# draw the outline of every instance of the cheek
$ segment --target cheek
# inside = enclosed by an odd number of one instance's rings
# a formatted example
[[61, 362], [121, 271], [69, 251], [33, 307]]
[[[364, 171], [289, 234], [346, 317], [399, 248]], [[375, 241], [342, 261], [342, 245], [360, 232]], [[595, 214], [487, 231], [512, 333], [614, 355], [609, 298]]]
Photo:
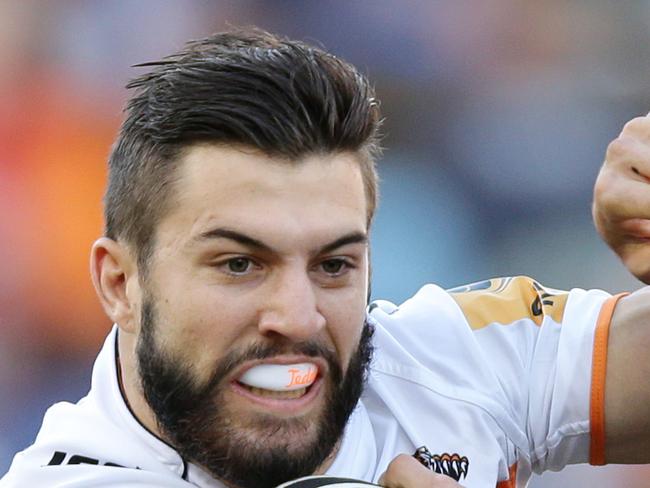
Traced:
[[209, 378], [219, 360], [229, 352], [243, 335], [254, 319], [249, 312], [250, 308], [240, 303], [235, 303], [222, 295], [194, 289], [190, 289], [161, 300], [158, 329], [167, 351], [173, 351], [176, 356], [192, 368], [198, 377], [204, 379]]
[[327, 320], [329, 332], [336, 348], [343, 365], [347, 365], [352, 355], [358, 346], [365, 319], [365, 305], [366, 301], [365, 294], [363, 296], [356, 294], [352, 300], [332, 300], [328, 305], [328, 309]]

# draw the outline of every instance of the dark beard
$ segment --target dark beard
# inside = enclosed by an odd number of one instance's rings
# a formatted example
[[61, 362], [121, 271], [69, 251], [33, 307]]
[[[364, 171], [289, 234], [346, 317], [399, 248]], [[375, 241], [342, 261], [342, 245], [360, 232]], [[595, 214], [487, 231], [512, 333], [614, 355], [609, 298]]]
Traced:
[[[219, 362], [207, 384], [199, 385], [188, 367], [159, 348], [155, 339], [156, 317], [153, 299], [145, 299], [142, 310], [141, 331], [137, 346], [138, 367], [145, 399], [154, 413], [160, 430], [181, 456], [201, 466], [223, 482], [243, 488], [271, 488], [287, 481], [312, 474], [332, 452], [343, 434], [346, 424], [362, 393], [373, 351], [371, 340], [374, 330], [371, 324], [365, 322], [359, 344], [344, 375], [335, 354], [319, 344], [311, 342], [297, 343], [278, 342], [254, 346], [242, 352], [232, 352]], [[238, 416], [222, 405], [223, 380], [234, 368], [248, 360], [269, 358], [285, 352], [324, 357], [329, 367], [329, 375], [326, 381], [326, 400], [325, 407], [317, 420], [316, 435], [310, 434], [311, 422], [300, 418], [279, 419], [272, 416], [260, 415], [248, 420], [244, 427], [247, 432], [254, 430], [256, 435], [254, 440], [234, 424]]]

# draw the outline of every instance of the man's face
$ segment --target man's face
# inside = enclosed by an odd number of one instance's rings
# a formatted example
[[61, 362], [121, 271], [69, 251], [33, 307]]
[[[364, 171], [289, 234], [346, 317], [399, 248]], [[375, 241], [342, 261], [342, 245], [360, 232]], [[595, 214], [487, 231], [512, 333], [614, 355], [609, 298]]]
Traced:
[[[258, 154], [215, 146], [195, 146], [185, 154], [174, 189], [174, 205], [158, 226], [156, 244], [144, 290], [137, 356], [144, 394], [164, 436], [184, 455], [230, 484], [249, 487], [274, 486], [285, 480], [313, 473], [333, 450], [358, 399], [370, 354], [370, 327], [364, 324], [368, 274], [366, 203], [360, 169], [352, 154], [314, 156], [293, 166]], [[290, 393], [249, 387], [239, 381], [247, 370], [261, 364], [291, 364], [312, 363], [318, 371], [314, 384]]]

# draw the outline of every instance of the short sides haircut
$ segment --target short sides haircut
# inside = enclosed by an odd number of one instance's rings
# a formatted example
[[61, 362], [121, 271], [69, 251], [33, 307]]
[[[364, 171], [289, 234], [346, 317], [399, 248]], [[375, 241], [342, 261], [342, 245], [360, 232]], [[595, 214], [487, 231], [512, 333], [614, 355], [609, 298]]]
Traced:
[[318, 48], [296, 41], [288, 40], [257, 29], [248, 29], [217, 34], [189, 43], [180, 51], [159, 61], [137, 65], [151, 68], [149, 72], [129, 82], [126, 88], [135, 90], [125, 109], [126, 115], [109, 159], [109, 175], [105, 201], [106, 237], [122, 240], [132, 247], [144, 272], [154, 245], [156, 225], [169, 209], [176, 171], [183, 150], [198, 142], [248, 147], [294, 165], [308, 155], [347, 152], [357, 153], [364, 181], [368, 210], [367, 220], [370, 225], [377, 201], [377, 178], [375, 160], [379, 153], [379, 107], [372, 86], [352, 65]]

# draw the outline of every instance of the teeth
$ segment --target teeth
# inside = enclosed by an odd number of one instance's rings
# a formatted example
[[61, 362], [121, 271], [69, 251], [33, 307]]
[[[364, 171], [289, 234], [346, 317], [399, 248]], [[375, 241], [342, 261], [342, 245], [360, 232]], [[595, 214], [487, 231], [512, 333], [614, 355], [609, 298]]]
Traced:
[[306, 392], [308, 388], [303, 388], [295, 390], [287, 391], [273, 391], [260, 388], [252, 387], [247, 387], [248, 390], [255, 395], [262, 397], [266, 397], [271, 398], [285, 400], [296, 399], [302, 397]]
[[318, 371], [318, 367], [312, 363], [300, 363], [296, 364], [260, 364], [249, 369], [239, 378], [239, 382], [252, 388], [275, 392], [284, 391], [303, 390], [313, 384], [316, 379]]

